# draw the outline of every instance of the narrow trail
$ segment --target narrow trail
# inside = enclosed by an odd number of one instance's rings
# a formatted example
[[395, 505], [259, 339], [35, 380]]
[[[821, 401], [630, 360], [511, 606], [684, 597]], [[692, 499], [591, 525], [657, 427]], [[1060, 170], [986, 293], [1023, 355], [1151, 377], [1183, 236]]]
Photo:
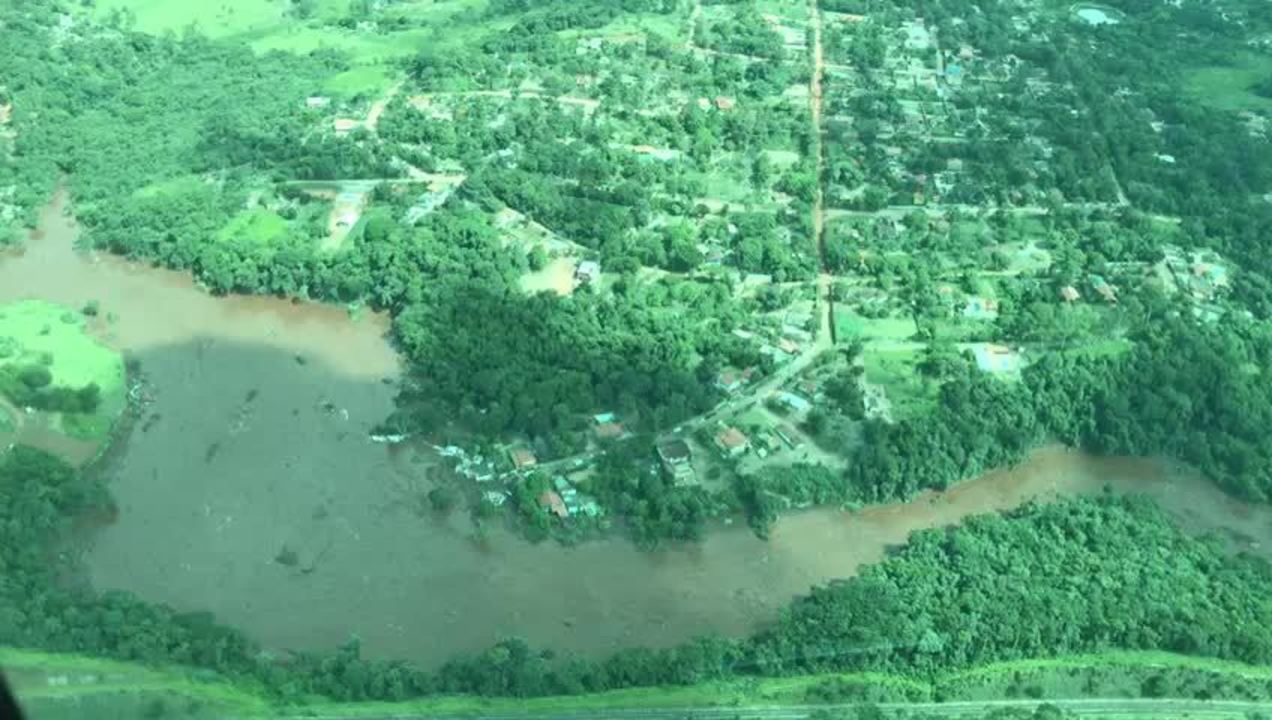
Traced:
[[818, 249], [820, 268], [818, 280], [818, 295], [823, 300], [826, 309], [823, 315], [820, 336], [829, 338], [832, 345], [838, 342], [835, 333], [832, 278], [827, 263], [825, 228], [826, 214], [824, 197], [827, 180], [826, 146], [824, 133], [822, 108], [823, 96], [823, 79], [825, 67], [822, 39], [822, 18], [816, 0], [809, 0], [810, 25], [813, 30], [812, 56], [813, 66], [810, 81], [810, 112], [814, 135], [815, 150], [817, 161], [817, 187], [815, 192], [813, 208], [813, 231]]

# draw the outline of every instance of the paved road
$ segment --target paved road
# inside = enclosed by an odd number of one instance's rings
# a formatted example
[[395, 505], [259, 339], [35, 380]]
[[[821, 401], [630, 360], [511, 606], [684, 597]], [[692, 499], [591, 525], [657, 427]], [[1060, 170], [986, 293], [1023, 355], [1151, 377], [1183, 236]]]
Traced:
[[[1171, 718], [1210, 719], [1248, 718], [1251, 713], [1272, 713], [1272, 703], [1264, 702], [1155, 699], [1070, 699], [1066, 700], [1028, 700], [960, 701], [940, 703], [883, 703], [878, 708], [890, 713], [920, 713], [943, 718], [981, 717], [994, 710], [1006, 708], [1032, 709], [1042, 704], [1050, 704], [1072, 713], [1079, 718], [1115, 717], [1139, 717], [1167, 720]], [[279, 716], [274, 720], [300, 720], [304, 718], [326, 720], [408, 720], [734, 720], [804, 720], [820, 710], [849, 710], [857, 706], [847, 705], [799, 705], [743, 708], [689, 708], [569, 710], [519, 712], [511, 711], [441, 715], [415, 714], [367, 716], [311, 715]]]

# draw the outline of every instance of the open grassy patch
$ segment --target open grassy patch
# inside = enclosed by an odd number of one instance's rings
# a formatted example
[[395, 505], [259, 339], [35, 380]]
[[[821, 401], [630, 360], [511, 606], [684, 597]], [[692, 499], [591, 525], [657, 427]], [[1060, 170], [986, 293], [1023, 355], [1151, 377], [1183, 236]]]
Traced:
[[24, 301], [0, 307], [0, 367], [39, 366], [46, 368], [51, 376], [49, 387], [77, 389], [94, 383], [100, 390], [101, 401], [98, 412], [110, 418], [118, 415], [125, 405], [125, 371], [121, 355], [101, 344], [87, 334], [84, 320], [78, 312], [45, 301]]
[[836, 337], [842, 342], [860, 339], [865, 342], [881, 340], [894, 341], [910, 340], [917, 332], [917, 326], [912, 318], [866, 318], [850, 310], [838, 309], [835, 311]]
[[114, 13], [132, 14], [134, 28], [144, 32], [157, 33], [182, 30], [192, 25], [208, 36], [218, 37], [256, 30], [284, 21], [289, 4], [275, 0], [208, 0], [204, 2], [173, 2], [169, 0], [97, 0], [92, 9], [92, 16], [99, 20], [110, 18]]
[[358, 65], [351, 69], [333, 76], [324, 82], [324, 90], [332, 94], [349, 96], [360, 95], [377, 95], [388, 89], [394, 81], [394, 70], [384, 65]]
[[920, 357], [919, 351], [911, 349], [880, 349], [867, 347], [863, 357], [866, 381], [882, 387], [886, 393], [895, 417], [909, 416], [929, 412], [934, 407], [939, 386], [922, 375], [917, 367]]
[[934, 699], [995, 701], [1006, 697], [1075, 698], [1147, 697], [1146, 691], [1161, 691], [1161, 697], [1240, 699], [1261, 700], [1267, 697], [1272, 668], [1158, 652], [1111, 651], [1099, 654], [1023, 660], [985, 665], [932, 678], [880, 673], [833, 673], [771, 678], [748, 677], [686, 686], [642, 688], [567, 696], [528, 698], [484, 698], [468, 696], [443, 696], [404, 702], [331, 703], [315, 698], [305, 705], [286, 708], [273, 705], [254, 686], [234, 683], [207, 672], [176, 666], [149, 667], [83, 656], [0, 648], [0, 660], [21, 701], [42, 717], [61, 717], [67, 707], [99, 709], [95, 717], [137, 717], [135, 708], [154, 707], [158, 698], [181, 717], [383, 717], [577, 713], [668, 708], [739, 708], [836, 702], [930, 702]]
[[230, 223], [219, 231], [218, 238], [223, 241], [234, 240], [245, 241], [252, 244], [267, 244], [286, 234], [288, 225], [286, 220], [274, 212], [260, 208], [239, 212]]
[[1272, 56], [1249, 53], [1242, 53], [1235, 56], [1230, 64], [1198, 67], [1186, 72], [1184, 86], [1186, 92], [1201, 103], [1220, 110], [1272, 110], [1272, 97], [1264, 97], [1254, 92], [1252, 88], [1256, 83], [1272, 80]]

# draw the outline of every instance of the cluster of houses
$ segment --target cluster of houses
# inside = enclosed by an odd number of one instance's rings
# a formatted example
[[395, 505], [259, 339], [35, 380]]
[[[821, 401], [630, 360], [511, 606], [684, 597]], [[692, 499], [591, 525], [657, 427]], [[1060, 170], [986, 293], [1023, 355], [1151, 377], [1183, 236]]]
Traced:
[[558, 475], [553, 477], [553, 489], [543, 492], [537, 499], [540, 506], [545, 511], [563, 520], [573, 517], [582, 517], [597, 518], [604, 514], [599, 504], [596, 500], [580, 493], [564, 476]]
[[[538, 467], [539, 462], [533, 451], [523, 446], [515, 445], [506, 449], [507, 460], [503, 462], [475, 453], [470, 453], [458, 446], [433, 446], [440, 456], [456, 459], [455, 472], [483, 486], [481, 496], [493, 506], [498, 507], [505, 505], [511, 494], [506, 488], [510, 483], [524, 482], [527, 474]], [[562, 519], [573, 517], [597, 518], [605, 514], [603, 509], [595, 499], [578, 491], [565, 475], [557, 474], [552, 479], [553, 489], [545, 492], [537, 499], [544, 510]], [[497, 480], [503, 487], [492, 486]], [[576, 467], [586, 464], [581, 460]]]
[[1204, 322], [1215, 322], [1223, 315], [1223, 309], [1217, 301], [1231, 286], [1230, 272], [1214, 252], [1195, 250], [1189, 252], [1174, 246], [1167, 246], [1163, 248], [1164, 258], [1156, 268], [1156, 276], [1163, 281], [1168, 291], [1186, 294], [1193, 302], [1193, 315]]

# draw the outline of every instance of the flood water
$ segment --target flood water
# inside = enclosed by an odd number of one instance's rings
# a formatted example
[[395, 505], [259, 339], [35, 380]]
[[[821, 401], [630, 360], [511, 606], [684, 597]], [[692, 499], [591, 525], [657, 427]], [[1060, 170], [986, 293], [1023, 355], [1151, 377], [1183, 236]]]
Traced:
[[1242, 547], [1272, 548], [1272, 513], [1236, 503], [1200, 479], [1163, 461], [1097, 458], [1056, 448], [1041, 450], [1019, 468], [986, 474], [947, 492], [853, 514], [820, 509], [783, 517], [766, 544], [740, 526], [715, 528], [700, 545], [645, 554], [620, 537], [566, 550], [550, 543], [534, 546], [496, 529], [483, 547], [471, 541], [469, 523], [458, 514], [448, 520], [416, 512], [426, 466], [367, 439], [367, 430], [391, 410], [392, 388], [380, 381], [398, 371], [396, 357], [384, 340], [385, 320], [372, 316], [354, 324], [338, 309], [257, 298], [212, 298], [194, 287], [188, 277], [107, 257], [90, 258], [71, 251], [75, 228], [55, 203], [45, 216], [44, 232], [21, 253], [0, 258], [0, 302], [33, 296], [77, 307], [93, 298], [119, 319], [102, 325], [104, 339], [138, 358], [155, 397], [124, 445], [111, 452], [101, 465], [121, 508], [116, 522], [99, 530], [83, 560], [97, 589], [125, 589], [184, 610], [209, 610], [274, 649], [330, 649], [356, 633], [369, 656], [410, 658], [426, 666], [514, 635], [540, 647], [599, 655], [627, 645], [669, 645], [708, 631], [739, 635], [775, 618], [779, 608], [814, 584], [845, 576], [880, 558], [913, 530], [956, 523], [968, 514], [1008, 508], [1059, 493], [1100, 492], [1104, 486], [1153, 495], [1192, 529], [1221, 529]]

